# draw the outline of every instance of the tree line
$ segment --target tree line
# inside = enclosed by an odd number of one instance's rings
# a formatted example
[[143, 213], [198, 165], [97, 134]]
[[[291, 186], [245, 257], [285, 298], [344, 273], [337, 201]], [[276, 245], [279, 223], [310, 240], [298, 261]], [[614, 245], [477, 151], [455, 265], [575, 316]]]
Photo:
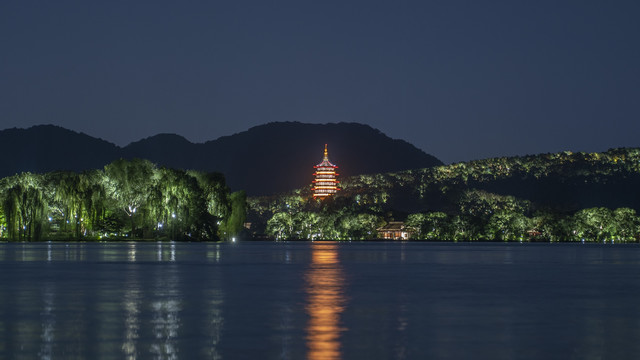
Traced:
[[[600, 207], [583, 209], [572, 213], [561, 213], [549, 211], [537, 211], [531, 213], [529, 203], [510, 196], [502, 196], [481, 191], [470, 191], [460, 203], [459, 209], [452, 213], [437, 211], [421, 212], [408, 214], [404, 222], [405, 229], [413, 240], [452, 241], [512, 241], [529, 242], [533, 241], [556, 242], [599, 242], [614, 243], [640, 241], [640, 218], [634, 209], [628, 208], [611, 209]], [[378, 211], [374, 208], [356, 210], [345, 207], [339, 208], [323, 207], [311, 209], [320, 202], [309, 198], [311, 206], [291, 207], [274, 212], [266, 224], [265, 233], [275, 239], [344, 240], [367, 240], [379, 238], [378, 229], [385, 225], [390, 218], [390, 213]]]
[[242, 231], [246, 213], [246, 196], [243, 191], [230, 193], [222, 174], [178, 170], [159, 167], [146, 160], [125, 160], [121, 159], [108, 164], [101, 170], [86, 171], [82, 173], [68, 172], [55, 172], [43, 174], [23, 173], [0, 179], [0, 237], [11, 241], [66, 240], [135, 239], [210, 240], [226, 239], [236, 235]]
[[627, 208], [610, 209], [600, 207], [583, 209], [572, 214], [537, 213], [533, 216], [527, 216], [522, 213], [506, 210], [500, 210], [487, 216], [474, 216], [467, 214], [448, 215], [442, 212], [417, 213], [409, 215], [405, 224], [413, 239], [447, 241], [503, 241], [588, 242], [602, 242], [606, 243], [635, 242], [640, 241], [640, 218], [633, 209]]
[[414, 239], [453, 241], [495, 240], [500, 241], [640, 241], [640, 221], [636, 212], [640, 207], [640, 192], [636, 184], [640, 177], [640, 148], [622, 148], [600, 153], [579, 153], [565, 152], [517, 157], [486, 159], [429, 168], [403, 171], [394, 173], [358, 175], [341, 180], [342, 189], [337, 195], [322, 201], [313, 199], [308, 186], [287, 194], [249, 199], [249, 216], [255, 224], [264, 224], [263, 228], [256, 227], [256, 231], [273, 238], [334, 239], [360, 239], [377, 237], [376, 229], [393, 220], [402, 220]]

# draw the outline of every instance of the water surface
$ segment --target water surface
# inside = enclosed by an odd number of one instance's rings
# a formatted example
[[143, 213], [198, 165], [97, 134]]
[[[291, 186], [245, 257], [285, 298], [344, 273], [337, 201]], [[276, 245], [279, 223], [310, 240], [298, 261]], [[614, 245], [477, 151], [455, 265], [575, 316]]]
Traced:
[[13, 359], [353, 359], [514, 359], [636, 359], [640, 351], [640, 247], [635, 245], [526, 244], [363, 243], [312, 242], [280, 243], [253, 242], [231, 244], [199, 243], [0, 243], [0, 358]]

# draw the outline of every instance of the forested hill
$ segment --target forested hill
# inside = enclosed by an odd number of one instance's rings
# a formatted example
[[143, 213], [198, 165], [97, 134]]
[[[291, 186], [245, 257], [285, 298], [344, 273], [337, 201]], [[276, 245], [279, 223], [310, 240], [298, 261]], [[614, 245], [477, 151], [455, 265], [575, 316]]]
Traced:
[[528, 240], [563, 241], [640, 240], [640, 219], [635, 212], [640, 210], [640, 148], [620, 148], [601, 153], [578, 153], [566, 152], [517, 157], [505, 157], [458, 163], [444, 166], [378, 174], [360, 175], [342, 179], [342, 189], [336, 196], [323, 200], [313, 200], [309, 185], [286, 195], [249, 198], [249, 219], [254, 225], [253, 232], [277, 238], [322, 238], [365, 239], [375, 235], [376, 228], [394, 220], [405, 220], [417, 239], [454, 240]]
[[601, 153], [565, 152], [515, 157], [504, 157], [464, 162], [443, 166], [384, 174], [355, 176], [343, 181], [343, 196], [353, 196], [357, 194], [375, 193], [388, 197], [395, 207], [402, 209], [419, 210], [446, 209], [455, 206], [454, 202], [464, 193], [472, 189], [500, 195], [507, 195], [530, 201], [538, 207], [566, 211], [598, 206], [613, 208], [620, 207], [629, 207], [640, 210], [640, 148], [620, 148]]
[[289, 191], [311, 183], [314, 165], [322, 160], [324, 144], [328, 144], [330, 160], [338, 165], [342, 177], [368, 173], [380, 173], [442, 165], [439, 160], [403, 140], [392, 139], [377, 130], [366, 125], [351, 123], [323, 124], [305, 124], [294, 122], [281, 122], [257, 126], [243, 132], [203, 143], [195, 144], [176, 134], [161, 134], [138, 141], [121, 148], [106, 141], [51, 125], [36, 126], [28, 129], [11, 129], [0, 131], [0, 150], [5, 156], [0, 173], [0, 178], [22, 172], [44, 173], [49, 171], [66, 170], [78, 171], [92, 169], [99, 169], [119, 158], [131, 159], [136, 158], [147, 159], [158, 165], [176, 169], [190, 169], [207, 172], [219, 172], [224, 174], [228, 185], [234, 190], [246, 190], [249, 195], [263, 195]]

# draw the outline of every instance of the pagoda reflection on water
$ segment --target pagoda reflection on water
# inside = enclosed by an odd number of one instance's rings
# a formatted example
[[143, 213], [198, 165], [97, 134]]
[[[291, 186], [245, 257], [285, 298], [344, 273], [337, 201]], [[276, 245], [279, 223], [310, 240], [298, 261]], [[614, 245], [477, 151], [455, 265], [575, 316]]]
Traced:
[[339, 190], [338, 186], [339, 182], [337, 179], [338, 174], [336, 172], [337, 166], [331, 163], [328, 158], [327, 144], [325, 144], [324, 155], [323, 161], [319, 164], [314, 166], [316, 170], [314, 174], [315, 178], [313, 181], [313, 187], [312, 189], [314, 198], [324, 198], [333, 195]]

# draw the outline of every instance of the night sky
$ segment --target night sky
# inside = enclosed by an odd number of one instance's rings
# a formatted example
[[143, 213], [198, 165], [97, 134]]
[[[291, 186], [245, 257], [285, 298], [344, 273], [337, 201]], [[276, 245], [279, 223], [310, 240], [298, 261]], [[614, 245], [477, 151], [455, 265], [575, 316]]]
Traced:
[[0, 5], [0, 129], [52, 123], [122, 145], [159, 133], [178, 133], [195, 143], [243, 131], [253, 126], [275, 121], [297, 121], [310, 123], [355, 122], [368, 124], [395, 138], [404, 139], [447, 163], [488, 157], [562, 151], [603, 151], [611, 147], [640, 146], [640, 1], [364, 1], [57, 1], [1, 0]]

